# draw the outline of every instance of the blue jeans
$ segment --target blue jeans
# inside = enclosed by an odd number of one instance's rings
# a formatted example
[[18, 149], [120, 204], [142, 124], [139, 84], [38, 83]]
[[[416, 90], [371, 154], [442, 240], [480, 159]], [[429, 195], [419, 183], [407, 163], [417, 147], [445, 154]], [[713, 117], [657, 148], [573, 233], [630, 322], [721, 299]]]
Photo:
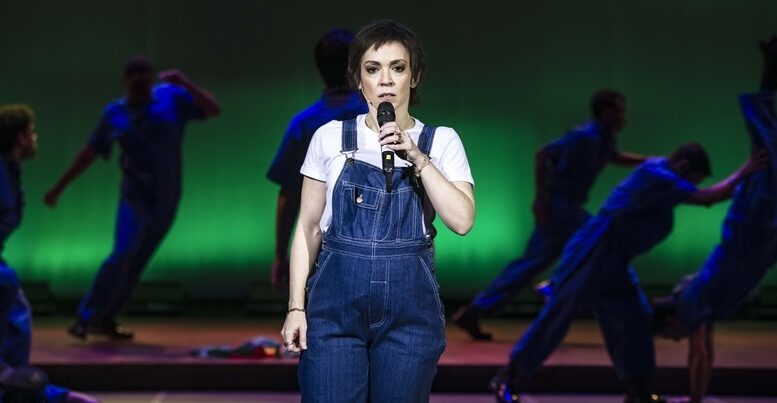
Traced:
[[[31, 345], [32, 318], [30, 306], [22, 290], [16, 273], [0, 261], [0, 363], [14, 368], [25, 367], [29, 366], [29, 361]], [[69, 391], [58, 386], [49, 384], [42, 391], [23, 396], [16, 396], [13, 392], [7, 393], [0, 386], [0, 403], [5, 400], [14, 401], [30, 401], [50, 403], [64, 402]]]
[[553, 291], [547, 303], [511, 352], [511, 367], [525, 380], [530, 379], [563, 340], [572, 322], [582, 309], [593, 307], [617, 374], [621, 380], [653, 377], [655, 366], [652, 325], [652, 309], [629, 262], [632, 256], [622, 254], [627, 248], [621, 242], [627, 235], [597, 235], [597, 219], [592, 219], [568, 244], [561, 262], [553, 275]]
[[510, 262], [496, 278], [482, 291], [474, 298], [472, 304], [478, 311], [488, 314], [493, 314], [524, 287], [530, 284], [532, 280], [552, 263], [561, 256], [567, 242], [577, 230], [588, 220], [589, 214], [582, 209], [569, 209], [562, 219], [554, 219], [547, 226], [535, 228], [522, 256]]
[[121, 200], [118, 208], [114, 248], [111, 254], [103, 263], [92, 285], [78, 307], [78, 316], [82, 321], [95, 322], [111, 319], [118, 314], [129, 299], [132, 292], [136, 287], [147, 264], [156, 249], [166, 234], [173, 220], [176, 211], [153, 213], [151, 209]]

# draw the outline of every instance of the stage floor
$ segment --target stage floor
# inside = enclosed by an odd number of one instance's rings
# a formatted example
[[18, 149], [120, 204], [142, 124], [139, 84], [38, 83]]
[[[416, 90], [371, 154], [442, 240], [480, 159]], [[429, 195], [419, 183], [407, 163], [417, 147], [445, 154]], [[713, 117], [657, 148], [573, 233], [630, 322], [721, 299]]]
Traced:
[[[158, 392], [153, 394], [147, 393], [94, 393], [105, 403], [210, 403], [214, 402], [227, 403], [299, 403], [300, 399], [299, 394], [292, 393], [177, 393]], [[623, 395], [590, 395], [568, 394], [564, 395], [540, 394], [524, 394], [520, 400], [524, 403], [623, 403]], [[433, 394], [429, 403], [494, 403], [494, 398], [489, 394]], [[705, 399], [703, 403], [773, 403], [776, 399], [767, 397], [726, 396], [710, 396]], [[669, 402], [681, 401], [679, 397], [668, 396]]]
[[[32, 358], [33, 363], [46, 369], [55, 381], [84, 390], [293, 390], [296, 358], [248, 360], [202, 359], [189, 356], [189, 350], [198, 347], [220, 345], [237, 345], [262, 334], [279, 341], [282, 318], [236, 318], [224, 319], [171, 317], [127, 318], [125, 324], [137, 332], [134, 342], [114, 343], [98, 339], [84, 342], [72, 339], [64, 332], [69, 320], [45, 317], [36, 320]], [[716, 329], [716, 369], [712, 389], [718, 393], [735, 394], [777, 395], [777, 323], [766, 321], [722, 322]], [[562, 346], [550, 357], [535, 383], [538, 392], [565, 392], [618, 393], [619, 388], [595, 320], [578, 320], [573, 326]], [[452, 325], [447, 327], [448, 346], [441, 360], [434, 390], [442, 392], [485, 392], [488, 377], [503, 364], [514, 343], [528, 325], [528, 320], [484, 320], [484, 328], [495, 333], [494, 342], [474, 342]], [[656, 339], [658, 372], [656, 385], [666, 393], [684, 393], [686, 382], [685, 366], [687, 343]]]

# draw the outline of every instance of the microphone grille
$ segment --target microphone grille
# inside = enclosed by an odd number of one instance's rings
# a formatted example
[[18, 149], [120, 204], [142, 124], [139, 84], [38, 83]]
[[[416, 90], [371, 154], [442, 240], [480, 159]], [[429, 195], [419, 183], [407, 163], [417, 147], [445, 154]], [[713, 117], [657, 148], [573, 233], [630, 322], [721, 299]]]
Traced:
[[389, 101], [384, 101], [378, 105], [377, 112], [377, 121], [379, 126], [383, 126], [385, 123], [395, 121], [395, 113], [393, 105]]

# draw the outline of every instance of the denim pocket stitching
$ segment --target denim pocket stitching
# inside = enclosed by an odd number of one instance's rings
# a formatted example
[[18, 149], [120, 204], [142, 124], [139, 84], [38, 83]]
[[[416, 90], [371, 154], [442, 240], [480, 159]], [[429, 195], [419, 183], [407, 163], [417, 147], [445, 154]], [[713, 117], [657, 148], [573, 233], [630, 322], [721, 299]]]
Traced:
[[[322, 276], [325, 269], [327, 265], [333, 254], [333, 253], [329, 252], [322, 263], [318, 265], [316, 272], [314, 272], [313, 277], [308, 281], [312, 280], [312, 284], [310, 285], [309, 290], [307, 294], [307, 306], [309, 306], [312, 300], [313, 295], [317, 285]], [[322, 253], [324, 253], [322, 249]]]
[[423, 267], [427, 277], [434, 293], [435, 301], [437, 305], [438, 309], [438, 314], [443, 322], [445, 322], [445, 318], [444, 313], [440, 299], [439, 288], [440, 288], [438, 282], [434, 278], [431, 271], [431, 268], [427, 265], [422, 256], [418, 256], [419, 261]]
[[372, 324], [371, 323], [369, 327], [372, 329], [381, 326], [385, 321], [387, 316], [386, 314], [388, 307], [389, 287], [390, 283], [389, 280], [390, 270], [386, 270], [386, 276], [384, 296], [382, 315], [381, 319], [378, 323]]

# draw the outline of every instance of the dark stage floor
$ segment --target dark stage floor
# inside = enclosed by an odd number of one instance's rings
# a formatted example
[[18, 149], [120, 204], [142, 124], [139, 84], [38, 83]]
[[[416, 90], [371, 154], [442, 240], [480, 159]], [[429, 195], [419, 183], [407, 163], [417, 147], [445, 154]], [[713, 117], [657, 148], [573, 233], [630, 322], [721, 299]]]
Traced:
[[[66, 336], [67, 319], [41, 318], [36, 321], [32, 362], [47, 369], [53, 381], [82, 390], [172, 391], [211, 390], [253, 391], [295, 391], [295, 358], [248, 360], [200, 359], [187, 356], [192, 348], [210, 345], [237, 345], [258, 335], [265, 335], [278, 340], [283, 318], [239, 318], [222, 320], [198, 318], [146, 318], [130, 317], [125, 322], [137, 332], [133, 343], [111, 343], [98, 339], [87, 342], [76, 341]], [[713, 393], [744, 395], [777, 395], [777, 323], [765, 321], [723, 322], [716, 330], [716, 369], [711, 389]], [[548, 361], [534, 384], [535, 393], [619, 393], [620, 389], [595, 322], [582, 320], [575, 323], [563, 345]], [[485, 327], [495, 333], [496, 339], [491, 343], [470, 341], [460, 330], [448, 326], [448, 347], [441, 360], [434, 390], [440, 393], [484, 393], [489, 376], [503, 363], [515, 340], [529, 322], [525, 320], [493, 320], [484, 322]], [[664, 393], [680, 394], [686, 390], [687, 380], [685, 365], [687, 348], [685, 343], [657, 339], [657, 388]], [[126, 402], [143, 401], [128, 395]]]
[[[298, 394], [285, 392], [265, 393], [203, 392], [180, 392], [176, 393], [159, 392], [155, 393], [95, 393], [94, 395], [102, 399], [104, 403], [216, 403], [298, 403], [300, 399]], [[529, 403], [619, 403], [623, 402], [623, 395], [565, 394], [528, 394], [522, 396], [522, 402]], [[432, 395], [430, 403], [494, 403], [494, 398], [489, 394], [445, 394], [440, 393]], [[704, 403], [765, 403], [774, 402], [775, 398], [763, 397], [725, 396], [711, 396], [705, 399]], [[675, 401], [679, 402], [681, 398], [668, 396], [670, 403]]]

